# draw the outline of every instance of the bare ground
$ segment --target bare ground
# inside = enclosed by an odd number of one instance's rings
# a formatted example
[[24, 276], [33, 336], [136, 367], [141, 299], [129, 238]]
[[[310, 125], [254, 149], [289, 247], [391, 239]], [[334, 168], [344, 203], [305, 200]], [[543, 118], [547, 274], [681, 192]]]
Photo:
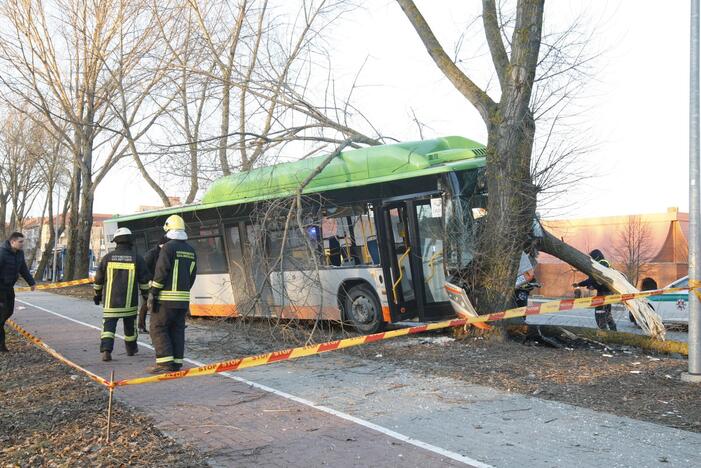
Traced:
[[149, 419], [120, 403], [113, 406], [112, 441], [109, 445], [105, 440], [107, 391], [101, 387], [56, 361], [14, 333], [8, 332], [8, 345], [12, 352], [0, 354], [0, 466], [172, 466], [176, 467], [207, 466], [202, 461], [204, 457], [193, 449], [179, 445], [158, 430]]

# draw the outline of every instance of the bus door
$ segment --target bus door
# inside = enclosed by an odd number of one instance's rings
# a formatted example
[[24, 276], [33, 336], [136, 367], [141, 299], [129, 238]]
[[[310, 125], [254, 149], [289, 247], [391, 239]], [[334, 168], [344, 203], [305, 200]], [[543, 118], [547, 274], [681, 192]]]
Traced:
[[422, 295], [417, 293], [416, 275], [419, 271], [420, 266], [412, 252], [415, 248], [410, 231], [411, 223], [415, 221], [412, 211], [410, 202], [399, 201], [385, 204], [380, 211], [380, 222], [375, 224], [382, 230], [381, 256], [386, 288], [392, 321], [398, 321], [418, 317], [423, 320], [423, 304]]
[[416, 318], [423, 321], [454, 315], [444, 288], [445, 279], [443, 263], [442, 203], [439, 194], [434, 194], [417, 199], [387, 202], [381, 210], [382, 244], [382, 263], [385, 277], [391, 279], [385, 282], [392, 321]]

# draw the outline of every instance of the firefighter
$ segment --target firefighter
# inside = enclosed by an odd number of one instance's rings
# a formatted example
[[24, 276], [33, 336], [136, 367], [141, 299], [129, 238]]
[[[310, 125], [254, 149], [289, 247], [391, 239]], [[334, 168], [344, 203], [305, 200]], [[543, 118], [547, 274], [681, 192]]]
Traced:
[[150, 326], [150, 334], [156, 353], [156, 366], [149, 370], [154, 374], [176, 371], [182, 367], [185, 343], [184, 335], [186, 315], [189, 307], [190, 291], [196, 277], [196, 257], [194, 249], [186, 242], [187, 236], [183, 219], [177, 215], [172, 215], [165, 222], [164, 229], [169, 240], [161, 249], [156, 265], [148, 298], [147, 308], [151, 315]]
[[[167, 237], [163, 236], [159, 241], [157, 245], [146, 252], [144, 256], [144, 259], [149, 272], [149, 280], [153, 279], [156, 264], [161, 249], [164, 244], [170, 240]], [[147, 301], [143, 300], [139, 309], [138, 316], [138, 331], [144, 333], [148, 333], [146, 326], [147, 305]]]
[[137, 340], [138, 336], [135, 326], [139, 291], [144, 299], [148, 293], [149, 283], [149, 274], [144, 259], [136, 253], [133, 247], [133, 239], [131, 231], [127, 228], [118, 228], [112, 241], [117, 245], [115, 250], [107, 254], [101, 261], [96, 273], [94, 285], [94, 303], [98, 305], [103, 304], [103, 324], [100, 348], [103, 361], [111, 361], [117, 323], [121, 317], [123, 323], [125, 344], [127, 355], [132, 356], [138, 352]]
[[[599, 329], [606, 330], [607, 328], [613, 331], [617, 331], [616, 324], [612, 316], [611, 304], [595, 307], [595, 320]], [[571, 285], [574, 287], [586, 287], [589, 289], [596, 289], [598, 296], [603, 296], [611, 294], [611, 291], [607, 285], [597, 282], [593, 277], [589, 276], [586, 280]], [[589, 254], [591, 258], [607, 268], [611, 267], [609, 262], [605, 259], [603, 253], [598, 249], [594, 249]]]

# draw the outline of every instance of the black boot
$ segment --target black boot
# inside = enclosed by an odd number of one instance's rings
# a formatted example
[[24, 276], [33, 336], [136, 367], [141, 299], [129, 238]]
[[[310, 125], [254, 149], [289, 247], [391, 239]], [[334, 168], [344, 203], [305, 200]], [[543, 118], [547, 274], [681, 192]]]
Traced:
[[125, 342], [127, 356], [133, 356], [138, 353], [138, 346], [137, 342]]
[[0, 352], [5, 353], [9, 352], [9, 351], [5, 344], [3, 343], [4, 344], [0, 344]]
[[152, 374], [167, 374], [165, 373], [175, 372], [176, 370], [173, 364], [169, 363], [170, 364], [158, 364], [153, 367], [148, 369], [148, 372]]
[[103, 351], [102, 354], [102, 361], [103, 361], [107, 362], [112, 360], [111, 353], [110, 351]]

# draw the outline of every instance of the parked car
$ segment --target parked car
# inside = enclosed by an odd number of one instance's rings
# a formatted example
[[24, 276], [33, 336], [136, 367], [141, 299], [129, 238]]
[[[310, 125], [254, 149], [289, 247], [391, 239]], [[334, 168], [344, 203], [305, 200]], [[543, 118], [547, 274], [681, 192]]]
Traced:
[[648, 299], [664, 324], [688, 324], [689, 319], [688, 298], [689, 294], [688, 287], [688, 275], [666, 286], [664, 289], [673, 288], [684, 288], [685, 290], [681, 291], [667, 292], [663, 294], [649, 297]]

